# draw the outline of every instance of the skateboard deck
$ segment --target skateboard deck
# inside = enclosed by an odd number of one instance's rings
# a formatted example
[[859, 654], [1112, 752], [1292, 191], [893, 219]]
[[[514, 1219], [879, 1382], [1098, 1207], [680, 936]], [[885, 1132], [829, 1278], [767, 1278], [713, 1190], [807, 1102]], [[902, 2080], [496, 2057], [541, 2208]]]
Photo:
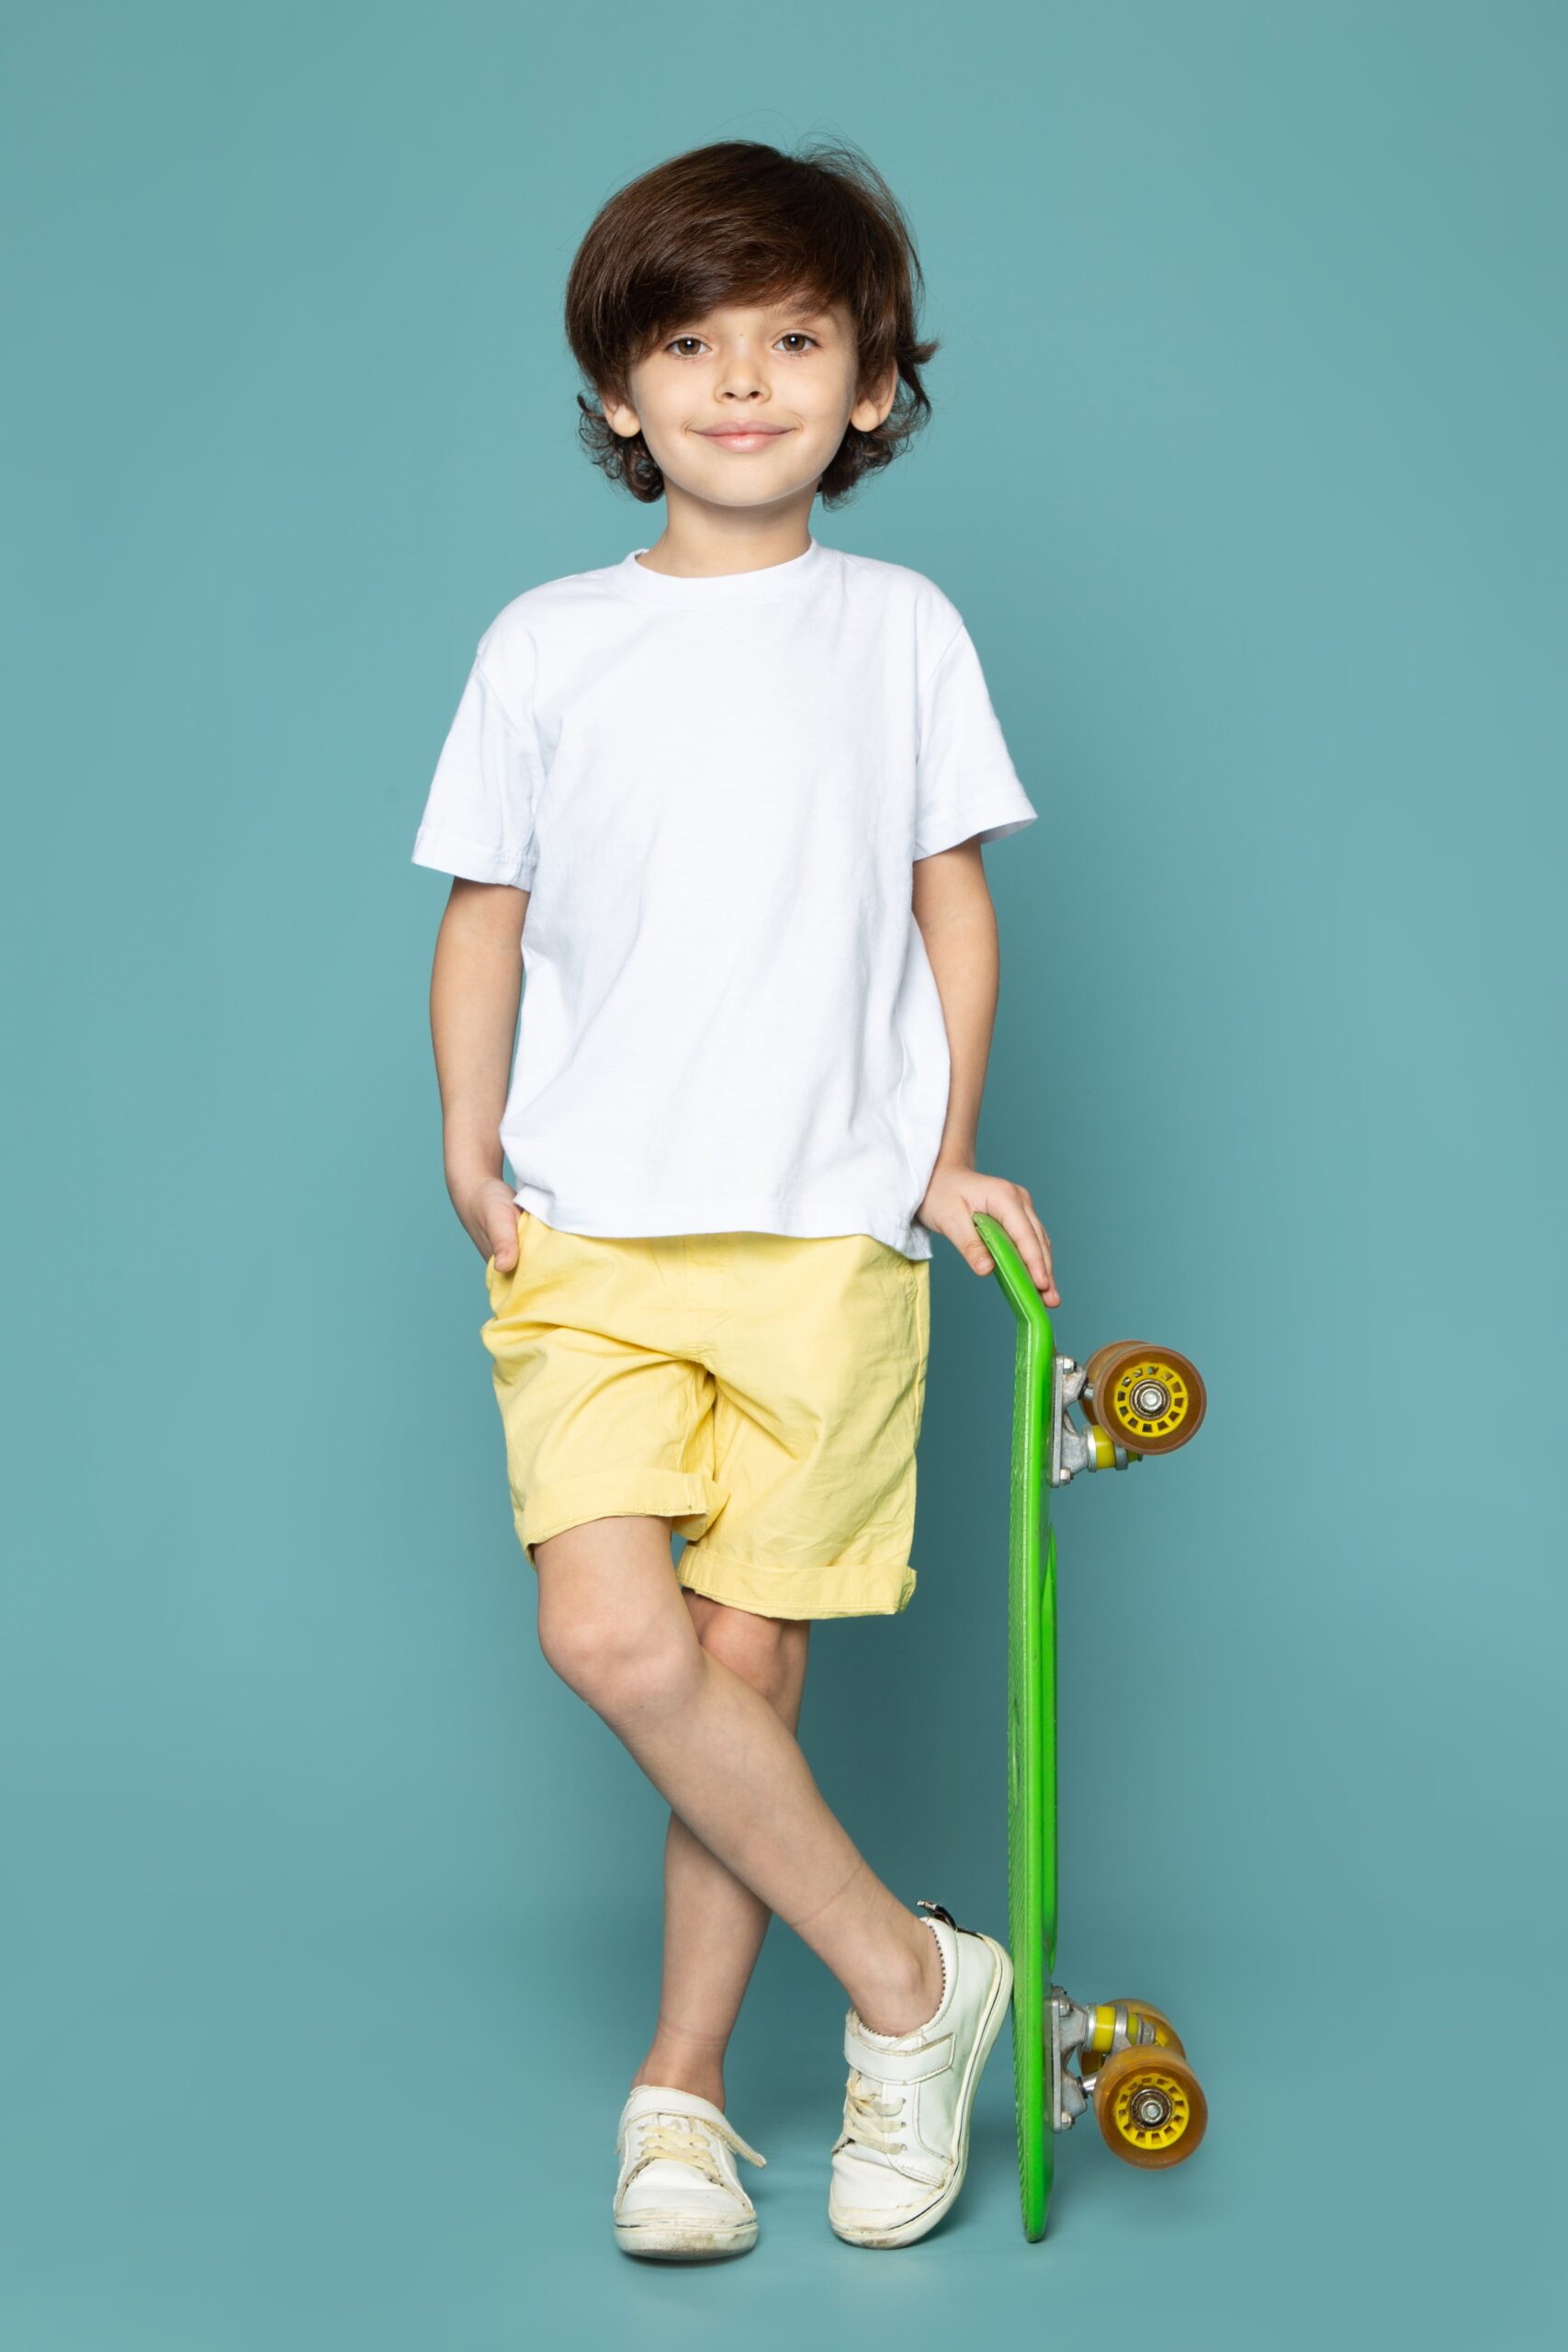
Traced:
[[1012, 2039], [1021, 2203], [1024, 2233], [1032, 2242], [1044, 2234], [1054, 2169], [1054, 2135], [1046, 2127], [1045, 2006], [1055, 1959], [1057, 1890], [1055, 1541], [1045, 1470], [1055, 1336], [1049, 1313], [1007, 1231], [983, 1212], [974, 1221], [993, 1258], [997, 1278], [1017, 1317], [1012, 1426], [1008, 1603], [1008, 1717], [1007, 1747], [1009, 1928], [1014, 1971]]
[[[1195, 1363], [1174, 1349], [1135, 1341], [1111, 1342], [1080, 1364], [1056, 1348], [1051, 1317], [1007, 1229], [983, 1212], [974, 1218], [1016, 1320], [1009, 1543], [1007, 1746], [1009, 1927], [1013, 1966], [1012, 2035], [1020, 2192], [1023, 2229], [1032, 2242], [1045, 2233], [1056, 2137], [1090, 2109], [1111, 2151], [1128, 2165], [1154, 2170], [1188, 2160], [1204, 2136], [1208, 2104], [1171, 2020], [1143, 1999], [1082, 2006], [1054, 1982], [1057, 1924], [1057, 1784], [1056, 1548], [1051, 1515], [1052, 1491], [1081, 1471], [1125, 1468], [1188, 1443], [1203, 1419], [1206, 1391]], [[1068, 1408], [1077, 1405], [1089, 1424], [1079, 1430]]]

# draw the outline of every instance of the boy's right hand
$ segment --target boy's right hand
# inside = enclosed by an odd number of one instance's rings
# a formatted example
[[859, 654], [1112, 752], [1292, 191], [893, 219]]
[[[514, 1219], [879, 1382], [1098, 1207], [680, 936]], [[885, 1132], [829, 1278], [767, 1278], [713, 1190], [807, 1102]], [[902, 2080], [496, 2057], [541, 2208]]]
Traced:
[[457, 1204], [460, 1219], [488, 1262], [492, 1256], [497, 1272], [505, 1273], [514, 1270], [518, 1255], [518, 1219], [522, 1214], [511, 1186], [502, 1177], [486, 1178]]

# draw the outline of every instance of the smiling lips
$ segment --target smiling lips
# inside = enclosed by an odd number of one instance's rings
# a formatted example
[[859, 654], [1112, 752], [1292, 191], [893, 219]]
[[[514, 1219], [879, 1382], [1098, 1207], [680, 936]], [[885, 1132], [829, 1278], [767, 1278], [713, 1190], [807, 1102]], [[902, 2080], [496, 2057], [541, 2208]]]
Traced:
[[771, 440], [781, 436], [784, 429], [763, 426], [703, 429], [701, 436], [714, 440], [718, 445], [741, 452], [753, 450], [766, 446]]

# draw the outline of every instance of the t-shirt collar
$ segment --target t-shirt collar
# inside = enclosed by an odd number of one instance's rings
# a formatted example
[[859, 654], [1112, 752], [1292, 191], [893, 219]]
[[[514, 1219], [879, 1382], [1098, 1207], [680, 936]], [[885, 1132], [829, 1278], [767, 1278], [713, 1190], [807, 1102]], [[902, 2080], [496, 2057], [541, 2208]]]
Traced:
[[786, 596], [812, 584], [824, 566], [829, 550], [813, 537], [803, 553], [785, 561], [749, 571], [691, 577], [670, 575], [649, 570], [637, 560], [647, 548], [636, 548], [613, 569], [612, 577], [619, 589], [644, 601], [670, 606], [703, 606], [766, 601]]

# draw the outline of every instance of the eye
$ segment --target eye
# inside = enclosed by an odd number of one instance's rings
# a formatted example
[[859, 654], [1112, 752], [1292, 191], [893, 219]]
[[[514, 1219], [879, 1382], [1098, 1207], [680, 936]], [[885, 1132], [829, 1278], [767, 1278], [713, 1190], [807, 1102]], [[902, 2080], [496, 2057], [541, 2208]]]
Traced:
[[779, 338], [779, 342], [809, 345], [816, 345], [818, 339], [803, 331], [789, 331]]
[[686, 345], [701, 345], [703, 338], [690, 334], [683, 334], [671, 339], [665, 348], [670, 351], [678, 351], [680, 356], [690, 356], [684, 352], [679, 350], [679, 346]]

